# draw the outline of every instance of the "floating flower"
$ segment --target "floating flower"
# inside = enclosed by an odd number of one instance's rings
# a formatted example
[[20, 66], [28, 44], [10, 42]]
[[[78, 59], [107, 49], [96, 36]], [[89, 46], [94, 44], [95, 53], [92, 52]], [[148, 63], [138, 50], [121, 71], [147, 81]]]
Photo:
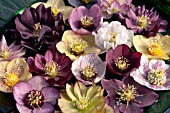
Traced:
[[100, 53], [100, 49], [95, 46], [95, 40], [93, 35], [81, 35], [74, 32], [70, 30], [68, 30], [64, 32], [62, 39], [62, 41], [58, 42], [56, 45], [57, 48], [59, 52], [64, 53], [72, 60], [74, 61], [76, 59], [80, 56], [83, 55], [93, 53], [99, 54]]
[[97, 2], [97, 0], [68, 0], [68, 1], [71, 5], [75, 7], [81, 6], [85, 5], [83, 6], [89, 7]]
[[60, 12], [59, 15], [58, 13], [56, 21], [54, 18], [51, 11], [51, 8], [46, 8], [41, 4], [35, 9], [31, 7], [26, 9], [21, 15], [17, 15], [19, 16], [15, 19], [16, 30], [17, 29], [21, 35], [21, 43], [24, 47], [29, 48], [35, 51], [39, 51], [41, 52], [53, 47], [54, 48], [57, 41], [59, 41], [61, 36], [62, 36], [63, 26], [62, 16]]
[[103, 91], [100, 86], [94, 86], [86, 87], [83, 83], [77, 82], [76, 82], [74, 86], [72, 86], [68, 84], [66, 84], [66, 92], [61, 93], [61, 99], [58, 100], [58, 104], [63, 113], [69, 113], [67, 112], [74, 113], [105, 113], [103, 112], [102, 112], [104, 108], [105, 102], [105, 100], [103, 96]]
[[130, 74], [134, 79], [134, 80], [140, 84], [145, 86], [154, 90], [169, 90], [170, 88], [170, 66], [167, 64], [162, 60], [155, 59], [149, 60], [144, 56], [142, 56], [141, 60], [141, 64], [138, 70], [135, 71]]
[[102, 61], [98, 55], [94, 54], [88, 54], [84, 56], [80, 56], [77, 60], [74, 61], [72, 65], [72, 69], [71, 69], [73, 74], [75, 75], [76, 79], [82, 82], [87, 85], [92, 84], [92, 82], [96, 83], [100, 81], [100, 80], [105, 77], [104, 76], [106, 71], [106, 63]]
[[47, 50], [44, 56], [43, 56], [39, 54], [36, 54], [35, 58], [31, 57], [29, 57], [27, 61], [29, 66], [30, 71], [35, 74], [45, 76], [45, 77], [49, 82], [52, 85], [58, 85], [60, 86], [65, 84], [72, 76], [73, 75], [71, 71], [71, 65], [72, 63], [70, 59], [64, 54], [60, 54], [59, 52], [55, 51], [56, 52], [52, 51], [48, 50], [48, 52]]
[[170, 56], [170, 36], [167, 35], [163, 36], [159, 34], [156, 34], [158, 35], [153, 37], [147, 38], [141, 35], [136, 35], [133, 39], [134, 46], [137, 51], [142, 53], [144, 55], [148, 57], [149, 59], [156, 58], [167, 60], [170, 59], [169, 54]]
[[148, 88], [141, 85], [136, 82], [131, 78], [128, 76], [127, 76], [122, 80], [124, 81], [115, 80], [113, 79], [109, 80], [105, 80], [103, 79], [101, 83], [102, 83], [103, 88], [107, 91], [108, 95], [108, 99], [109, 105], [113, 108], [115, 113], [134, 113], [132, 112], [138, 113], [142, 113], [143, 109], [143, 107], [146, 107], [151, 105], [155, 102], [158, 97], [158, 95], [154, 92]]
[[162, 32], [164, 32], [166, 29], [168, 24], [166, 20], [162, 20], [159, 16], [156, 11], [153, 10], [153, 7], [151, 10], [145, 9], [145, 8], [144, 4], [142, 7], [139, 6], [133, 9], [131, 8], [127, 13], [127, 17], [125, 17], [125, 22], [127, 27], [131, 29], [137, 34], [142, 34], [140, 35], [144, 34], [146, 36], [150, 34], [151, 35], [153, 35], [153, 33]]
[[119, 75], [124, 76], [129, 75], [132, 71], [140, 66], [140, 62], [141, 56], [142, 54], [138, 52], [135, 52], [131, 53], [130, 49], [127, 45], [123, 44], [122, 45], [118, 45], [113, 51], [112, 49], [107, 52], [106, 55], [106, 59], [107, 65], [111, 72], [116, 74]]
[[25, 54], [25, 50], [23, 48], [22, 49], [20, 45], [15, 45], [15, 42], [13, 43], [9, 46], [7, 44], [6, 40], [4, 36], [3, 35], [0, 43], [0, 61], [9, 61], [15, 58], [19, 58], [23, 56]]
[[103, 14], [103, 17], [107, 19], [111, 18], [113, 14], [124, 13], [126, 13], [128, 11], [131, 4], [132, 0], [99, 0], [100, 7]]
[[74, 9], [73, 10], [71, 14], [70, 15], [68, 20], [71, 27], [73, 31], [78, 33], [81, 34], [90, 34], [94, 31], [98, 30], [99, 29], [102, 22], [102, 14], [99, 7], [97, 5], [93, 5], [90, 9], [87, 9], [83, 6], [78, 7]]
[[125, 26], [121, 25], [121, 23], [117, 21], [113, 21], [109, 24], [108, 22], [104, 22], [99, 30], [96, 31], [98, 32], [93, 32], [94, 37], [95, 35], [95, 39], [96, 45], [103, 51], [100, 53], [103, 53], [107, 51], [108, 49], [112, 48], [114, 49], [117, 45], [124, 44], [128, 45], [131, 48], [133, 44], [132, 45], [134, 35], [132, 31], [127, 29], [126, 28]]
[[50, 87], [48, 83], [43, 77], [39, 76], [36, 76], [34, 77], [27, 82], [29, 83], [24, 82], [20, 82], [15, 85], [14, 88], [14, 93], [13, 91], [14, 98], [16, 101], [17, 102], [16, 105], [17, 108], [20, 113], [23, 113], [23, 110], [26, 113], [52, 113], [54, 112], [54, 108], [53, 106], [55, 105], [56, 101], [59, 97], [59, 91], [56, 89], [52, 87]]
[[28, 66], [24, 59], [22, 58], [16, 58], [12, 60], [8, 62], [9, 61], [4, 61], [0, 62], [0, 82], [1, 86], [0, 87], [0, 91], [5, 92], [12, 92], [13, 90], [13, 86], [17, 83], [21, 81], [25, 81], [29, 80], [32, 76], [30, 72], [28, 70]]
[[57, 16], [58, 13], [62, 13], [63, 15], [63, 20], [66, 20], [71, 13], [73, 9], [73, 8], [69, 6], [65, 6], [65, 4], [63, 0], [48, 0], [46, 3], [42, 2], [38, 2], [32, 5], [31, 7], [36, 8], [38, 7], [36, 6], [40, 6], [38, 5], [42, 4], [46, 7], [45, 8], [51, 7], [52, 13], [53, 11], [54, 16]]

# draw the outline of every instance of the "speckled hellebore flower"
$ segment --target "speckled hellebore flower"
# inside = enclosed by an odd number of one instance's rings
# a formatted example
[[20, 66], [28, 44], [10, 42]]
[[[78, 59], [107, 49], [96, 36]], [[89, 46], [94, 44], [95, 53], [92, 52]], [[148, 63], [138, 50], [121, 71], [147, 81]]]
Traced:
[[94, 4], [97, 3], [97, 0], [68, 0], [68, 1], [72, 6], [76, 7], [80, 6], [84, 6], [89, 7]]
[[25, 50], [23, 48], [22, 49], [20, 45], [15, 45], [15, 42], [13, 43], [9, 46], [7, 44], [6, 40], [4, 36], [2, 36], [2, 38], [0, 42], [0, 61], [9, 61], [15, 58], [19, 58], [23, 56], [25, 54]]
[[155, 58], [167, 60], [170, 59], [170, 36], [168, 35], [163, 36], [160, 34], [155, 35], [157, 36], [147, 38], [141, 35], [136, 35], [133, 39], [134, 46], [137, 51], [142, 53], [144, 55], [150, 59]]
[[39, 51], [41, 52], [45, 51], [49, 48], [55, 48], [55, 43], [62, 39], [61, 38], [63, 29], [63, 23], [62, 14], [60, 13], [58, 14], [56, 19], [55, 20], [50, 7], [49, 8], [45, 8], [43, 4], [41, 4], [35, 9], [31, 7], [27, 8], [20, 16], [19, 14], [15, 20], [16, 29], [18, 30], [21, 36], [20, 41], [21, 39], [21, 45], [22, 45], [27, 48], [31, 49], [35, 51]]
[[74, 32], [70, 30], [66, 30], [68, 31], [65, 31], [62, 37], [62, 41], [58, 42], [56, 45], [57, 48], [60, 53], [65, 53], [70, 59], [74, 61], [75, 60], [82, 55], [91, 54], [89, 53], [94, 53], [99, 54], [101, 50], [95, 46], [95, 37], [92, 35], [81, 35]]
[[82, 82], [87, 85], [92, 84], [92, 82], [96, 83], [100, 81], [100, 80], [105, 77], [104, 76], [106, 71], [106, 63], [102, 61], [98, 55], [94, 54], [88, 54], [84, 56], [81, 56], [76, 60], [72, 63], [72, 67], [71, 69], [73, 74], [75, 75], [76, 79]]
[[17, 83], [14, 87], [14, 91], [13, 92], [14, 98], [16, 101], [16, 106], [19, 112], [22, 113], [54, 113], [54, 106], [56, 103], [56, 101], [59, 97], [59, 91], [56, 89], [50, 86], [47, 81], [43, 77], [39, 76], [35, 76], [27, 82], [21, 82]]
[[151, 33], [164, 32], [166, 29], [168, 24], [166, 20], [162, 20], [159, 16], [156, 11], [153, 10], [153, 7], [151, 10], [145, 9], [145, 8], [144, 4], [142, 7], [139, 6], [134, 9], [131, 8], [129, 11], [128, 13], [127, 11], [127, 15], [128, 16], [124, 17], [126, 25], [126, 26], [134, 31], [134, 33], [139, 34], [144, 34], [146, 36], [150, 34], [151, 35], [153, 34]]
[[131, 4], [132, 0], [98, 0], [100, 5], [101, 10], [103, 14], [103, 17], [107, 19], [111, 18], [113, 14], [124, 13], [126, 13], [128, 11]]
[[71, 13], [73, 9], [73, 8], [69, 6], [65, 6], [65, 4], [63, 0], [47, 0], [47, 2], [46, 3], [42, 2], [38, 2], [32, 5], [31, 7], [35, 8], [41, 4], [42, 3], [45, 7], [46, 8], [51, 7], [52, 13], [53, 11], [54, 16], [57, 16], [58, 13], [62, 13], [63, 15], [63, 20], [65, 21]]
[[132, 45], [134, 35], [133, 32], [133, 31], [126, 29], [126, 27], [122, 25], [121, 24], [121, 23], [117, 21], [113, 21], [110, 23], [106, 22], [105, 21], [102, 25], [100, 29], [95, 32], [91, 33], [95, 36], [95, 42], [97, 46], [98, 47], [103, 51], [100, 53], [103, 53], [107, 51], [107, 50], [111, 48], [114, 49], [117, 45], [124, 44], [128, 45], [131, 48], [133, 44]]
[[94, 31], [98, 30], [100, 28], [102, 21], [103, 23], [102, 15], [101, 11], [98, 5], [94, 5], [89, 9], [85, 8], [87, 7], [81, 6], [74, 9], [73, 10], [68, 19], [70, 25], [73, 31], [79, 34], [90, 34]]
[[103, 91], [101, 87], [99, 86], [90, 86], [88, 87], [84, 85], [84, 84], [80, 82], [76, 82], [74, 86], [72, 86], [68, 84], [66, 84], [66, 92], [61, 93], [61, 97], [58, 101], [58, 104], [63, 113], [69, 113], [67, 112], [74, 113], [105, 113], [101, 111], [105, 110], [104, 109], [105, 102], [105, 98], [103, 96]]
[[0, 87], [0, 91], [5, 92], [12, 92], [13, 90], [13, 86], [17, 83], [21, 81], [25, 81], [29, 80], [32, 76], [33, 75], [29, 72], [27, 63], [26, 62], [23, 58], [16, 58], [10, 61], [4, 61], [0, 62], [0, 82], [1, 86]]
[[113, 109], [115, 113], [143, 113], [143, 108], [152, 105], [158, 98], [158, 94], [157, 94], [150, 89], [139, 84], [133, 80], [134, 79], [129, 76], [126, 76], [123, 80], [123, 81], [111, 79], [112, 80], [107, 80], [103, 79], [101, 83], [102, 83], [103, 88], [107, 91], [108, 95], [108, 102], [109, 104]]
[[71, 71], [71, 67], [72, 61], [64, 54], [60, 54], [59, 52], [55, 51], [53, 51], [47, 50], [44, 56], [39, 54], [36, 54], [35, 58], [31, 57], [28, 58], [27, 62], [29, 66], [30, 71], [36, 75], [41, 75], [45, 77], [51, 85], [55, 85], [60, 86], [65, 84], [72, 76], [73, 75]]
[[134, 80], [140, 84], [145, 86], [154, 90], [170, 90], [170, 66], [167, 64], [165, 64], [164, 60], [160, 60], [156, 59], [148, 60], [147, 57], [143, 56], [141, 58], [141, 63], [139, 69], [136, 70], [130, 74], [134, 79]]
[[138, 52], [133, 52], [133, 53], [131, 52], [129, 47], [127, 45], [123, 44], [122, 45], [118, 45], [113, 51], [112, 49], [107, 52], [106, 55], [106, 62], [108, 67], [112, 73], [123, 76], [129, 75], [130, 73], [131, 72], [140, 66], [140, 62], [141, 56], [142, 54]]

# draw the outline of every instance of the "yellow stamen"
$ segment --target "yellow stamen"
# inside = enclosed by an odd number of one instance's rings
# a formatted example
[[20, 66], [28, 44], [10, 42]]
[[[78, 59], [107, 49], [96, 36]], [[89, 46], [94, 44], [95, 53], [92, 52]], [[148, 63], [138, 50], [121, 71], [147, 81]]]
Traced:
[[93, 17], [91, 17], [85, 16], [81, 18], [81, 26], [86, 29], [92, 28], [94, 24], [93, 19]]
[[95, 77], [96, 73], [96, 71], [93, 66], [94, 65], [91, 65], [87, 67], [80, 73], [82, 73], [82, 77], [86, 80], [91, 80]]
[[92, 0], [79, 0], [84, 4], [89, 4], [91, 1]]
[[41, 24], [39, 23], [41, 22], [39, 22], [35, 24], [34, 27], [34, 34], [37, 35], [35, 36], [39, 38], [40, 36], [40, 32], [42, 28]]
[[140, 28], [146, 28], [149, 23], [148, 20], [148, 18], [143, 15], [137, 18], [138, 20], [138, 24]]
[[11, 54], [8, 50], [4, 49], [5, 50], [1, 50], [0, 55], [1, 57], [5, 59], [9, 58]]
[[51, 7], [52, 13], [53, 11], [54, 16], [58, 16], [56, 15], [60, 12], [54, 7]]
[[45, 67], [44, 71], [45, 69], [45, 74], [49, 75], [51, 75], [47, 77], [53, 78], [57, 76], [59, 72], [59, 67], [55, 62], [51, 61], [51, 62], [46, 63]]
[[10, 73], [6, 75], [5, 81], [7, 86], [12, 87], [19, 81], [18, 75], [17, 75], [14, 73]]
[[77, 101], [76, 102], [75, 104], [78, 109], [82, 111], [85, 110], [86, 110], [87, 106], [88, 108], [89, 103], [87, 98], [85, 97], [83, 97]]
[[129, 60], [127, 59], [122, 56], [123, 57], [119, 57], [115, 60], [115, 64], [118, 68], [119, 69], [122, 71], [124, 71], [128, 68], [130, 64], [129, 65]]

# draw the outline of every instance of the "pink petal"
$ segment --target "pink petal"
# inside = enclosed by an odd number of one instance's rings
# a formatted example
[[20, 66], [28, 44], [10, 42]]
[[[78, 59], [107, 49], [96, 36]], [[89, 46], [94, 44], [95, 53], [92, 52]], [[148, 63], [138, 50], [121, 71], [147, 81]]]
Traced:
[[53, 60], [53, 55], [51, 51], [49, 50], [47, 50], [45, 54], [45, 58], [46, 62], [49, 62]]
[[24, 106], [22, 106], [18, 104], [16, 104], [16, 106], [19, 112], [22, 113], [32, 113], [32, 109], [30, 109]]
[[54, 108], [52, 104], [48, 103], [44, 103], [43, 106], [42, 105], [40, 109], [38, 108], [33, 110], [33, 113], [54, 113]]

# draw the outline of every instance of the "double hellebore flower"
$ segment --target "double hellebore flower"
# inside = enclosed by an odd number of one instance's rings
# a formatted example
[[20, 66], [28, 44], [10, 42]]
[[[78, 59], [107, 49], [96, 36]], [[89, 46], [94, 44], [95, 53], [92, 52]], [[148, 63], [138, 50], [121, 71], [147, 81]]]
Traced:
[[95, 46], [95, 39], [93, 35], [81, 35], [74, 32], [70, 30], [68, 30], [64, 32], [62, 39], [62, 41], [58, 42], [56, 45], [57, 48], [60, 53], [65, 53], [70, 59], [74, 61], [74, 60], [78, 58], [79, 56], [88, 54], [93, 53], [99, 54], [100, 53], [100, 49]]
[[170, 59], [170, 36], [168, 35], [163, 36], [159, 34], [157, 34], [157, 36], [147, 38], [141, 35], [136, 35], [133, 39], [134, 46], [137, 51], [142, 53], [142, 54], [146, 56], [150, 59], [155, 58], [167, 60]]
[[81, 34], [90, 34], [94, 31], [95, 31], [99, 29], [102, 22], [102, 14], [100, 8], [99, 9], [98, 5], [94, 5], [89, 9], [85, 8], [87, 7], [81, 6], [74, 9], [73, 10], [68, 19], [70, 25], [73, 31], [78, 33]]
[[48, 83], [43, 77], [39, 76], [35, 76], [27, 82], [21, 82], [17, 83], [14, 87], [14, 91], [13, 92], [14, 98], [16, 101], [17, 102], [16, 105], [17, 108], [20, 113], [53, 113], [54, 111], [54, 107], [53, 107], [56, 103], [56, 101], [59, 97], [59, 91], [56, 89], [52, 87], [50, 87]]
[[77, 82], [76, 82], [74, 86], [72, 86], [68, 84], [66, 84], [66, 92], [61, 93], [61, 99], [58, 100], [58, 104], [63, 113], [104, 113], [103, 108], [104, 110], [105, 100], [103, 96], [103, 91], [100, 86], [94, 86], [86, 87], [83, 83]]
[[84, 5], [88, 7], [89, 7], [93, 4], [97, 2], [97, 0], [68, 0], [68, 1], [72, 6], [76, 7], [80, 6], [84, 6]]
[[112, 17], [113, 14], [124, 13], [126, 13], [128, 11], [131, 4], [132, 0], [98, 0], [100, 5], [101, 10], [103, 14], [104, 18], [108, 19]]
[[93, 32], [94, 37], [95, 35], [95, 39], [96, 45], [103, 51], [100, 53], [103, 53], [107, 51], [108, 49], [112, 48], [114, 49], [117, 45], [124, 44], [128, 45], [131, 48], [133, 44], [132, 43], [134, 35], [132, 31], [127, 29], [126, 28], [125, 26], [121, 25], [121, 23], [117, 21], [113, 21], [109, 24], [108, 22], [104, 22], [99, 30], [96, 31], [98, 32]]
[[153, 11], [153, 7], [151, 10], [145, 9], [145, 6], [139, 7], [141, 6], [139, 6], [134, 9], [130, 9], [128, 13], [127, 12], [127, 17], [125, 17], [125, 20], [126, 26], [134, 31], [134, 33], [139, 34], [145, 34], [143, 35], [148, 36], [152, 35], [152, 33], [163, 32], [166, 30], [167, 26], [167, 24], [168, 24], [166, 20], [162, 20], [159, 16], [156, 11]]
[[23, 48], [22, 49], [20, 45], [15, 45], [15, 42], [13, 43], [9, 46], [7, 44], [6, 40], [4, 36], [3, 35], [0, 43], [0, 61], [9, 61], [15, 58], [19, 58], [23, 56], [25, 54], [25, 50]]
[[131, 78], [128, 76], [127, 76], [122, 80], [124, 81], [115, 80], [113, 79], [109, 80], [105, 80], [103, 79], [101, 83], [102, 83], [103, 88], [107, 91], [108, 95], [108, 99], [109, 105], [113, 108], [115, 113], [143, 113], [143, 107], [146, 107], [151, 105], [155, 102], [158, 97], [158, 95], [154, 92], [148, 88], [141, 85], [136, 82]]
[[49, 8], [45, 8], [44, 5], [41, 4], [35, 9], [31, 7], [26, 9], [24, 12], [15, 19], [16, 28], [19, 32], [21, 35], [21, 44], [25, 47], [29, 48], [35, 51], [46, 50], [53, 47], [54, 48], [57, 41], [59, 41], [61, 36], [62, 36], [63, 26], [62, 14], [60, 12], [57, 16], [57, 19], [55, 20], [50, 7]]
[[147, 87], [152, 89], [155, 90], [169, 90], [170, 88], [170, 66], [167, 64], [162, 60], [155, 59], [149, 60], [144, 56], [142, 56], [141, 60], [141, 64], [138, 70], [135, 71], [130, 74], [134, 79], [137, 82], [142, 85], [147, 86]]
[[12, 60], [8, 62], [9, 61], [4, 61], [0, 62], [0, 82], [1, 86], [0, 87], [0, 91], [5, 92], [12, 92], [13, 90], [13, 86], [17, 83], [21, 81], [25, 81], [29, 80], [32, 76], [28, 69], [28, 65], [27, 64], [23, 58], [16, 58]]
[[43, 56], [39, 54], [36, 55], [35, 58], [31, 57], [28, 58], [27, 62], [29, 66], [30, 71], [35, 74], [45, 76], [45, 77], [49, 82], [52, 85], [63, 85], [72, 77], [71, 66], [72, 63], [70, 59], [64, 54], [60, 54], [59, 52], [55, 51], [56, 52], [52, 51], [48, 50], [47, 52], [46, 50], [45, 56]]
[[35, 8], [42, 3], [45, 7], [46, 8], [51, 7], [52, 13], [53, 11], [54, 16], [58, 16], [56, 15], [61, 12], [63, 15], [63, 20], [66, 20], [70, 14], [73, 9], [73, 8], [69, 6], [65, 6], [65, 4], [63, 0], [49, 0], [45, 3], [41, 2], [38, 2], [32, 5], [31, 7]]
[[102, 61], [98, 55], [94, 54], [87, 54], [89, 55], [81, 56], [76, 60], [74, 61], [72, 65], [72, 69], [71, 69], [73, 74], [75, 75], [76, 79], [82, 82], [87, 85], [92, 84], [92, 82], [96, 83], [98, 82], [103, 78], [104, 78], [105, 73], [106, 69], [106, 63]]
[[142, 54], [138, 52], [135, 52], [131, 53], [130, 49], [127, 45], [123, 44], [122, 45], [118, 45], [113, 51], [112, 49], [107, 52], [106, 55], [106, 61], [107, 65], [111, 72], [116, 74], [118, 75], [125, 76], [127, 75], [136, 68], [138, 68], [140, 66], [140, 62], [141, 56]]

